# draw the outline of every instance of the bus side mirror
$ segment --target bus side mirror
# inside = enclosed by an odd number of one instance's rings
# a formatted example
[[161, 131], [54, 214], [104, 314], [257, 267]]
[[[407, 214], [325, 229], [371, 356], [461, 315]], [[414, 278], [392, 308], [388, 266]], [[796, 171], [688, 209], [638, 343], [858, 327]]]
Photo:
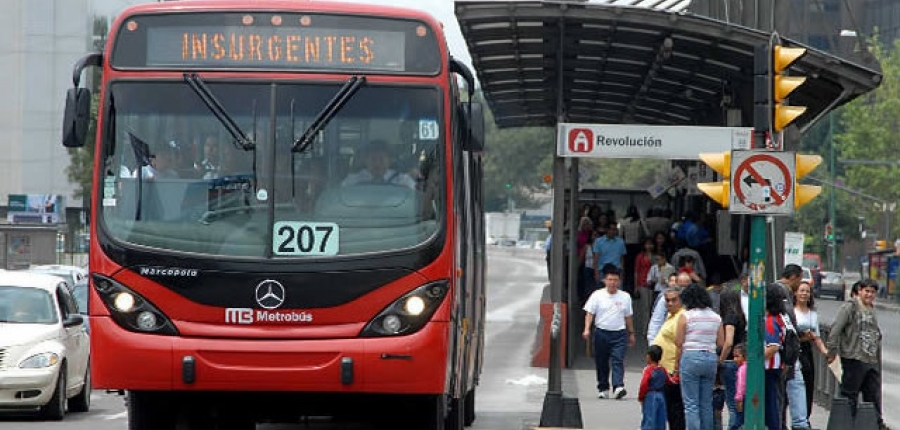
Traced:
[[470, 130], [468, 139], [466, 139], [464, 149], [468, 151], [476, 152], [480, 152], [484, 150], [485, 142], [485, 122], [483, 109], [483, 105], [478, 102], [469, 102], [469, 117], [467, 120], [468, 126]]
[[66, 104], [64, 113], [63, 132], [63, 145], [68, 148], [76, 148], [84, 146], [85, 140], [90, 118], [91, 92], [86, 88], [77, 88], [72, 88], [67, 91]]

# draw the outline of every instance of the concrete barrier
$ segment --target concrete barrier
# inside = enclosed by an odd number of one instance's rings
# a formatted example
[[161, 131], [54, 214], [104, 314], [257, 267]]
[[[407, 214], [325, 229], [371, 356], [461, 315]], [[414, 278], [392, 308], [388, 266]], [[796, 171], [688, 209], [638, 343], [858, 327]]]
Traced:
[[[538, 327], [536, 332], [532, 354], [531, 366], [547, 368], [549, 366], [550, 350], [551, 327], [553, 319], [553, 303], [548, 300], [541, 299], [540, 308], [540, 317]], [[567, 310], [567, 302], [560, 303], [561, 323], [559, 356], [560, 358], [560, 363], [566, 363], [565, 356], [568, 325]], [[549, 292], [549, 286], [545, 288], [545, 292]]]

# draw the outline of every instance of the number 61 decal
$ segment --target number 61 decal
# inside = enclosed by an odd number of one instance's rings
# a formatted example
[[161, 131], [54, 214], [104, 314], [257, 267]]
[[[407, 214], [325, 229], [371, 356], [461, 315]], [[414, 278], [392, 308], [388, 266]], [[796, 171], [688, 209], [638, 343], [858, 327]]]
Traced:
[[273, 234], [273, 251], [275, 255], [302, 256], [335, 255], [339, 252], [339, 227], [335, 223], [279, 221], [275, 223]]

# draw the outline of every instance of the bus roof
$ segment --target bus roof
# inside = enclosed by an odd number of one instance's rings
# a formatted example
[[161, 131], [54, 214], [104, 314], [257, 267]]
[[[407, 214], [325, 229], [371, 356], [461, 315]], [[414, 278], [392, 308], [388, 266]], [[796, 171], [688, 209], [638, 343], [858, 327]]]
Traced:
[[276, 11], [334, 13], [344, 13], [358, 15], [375, 15], [387, 17], [416, 19], [424, 21], [431, 25], [438, 34], [443, 38], [443, 25], [431, 15], [426, 12], [415, 9], [381, 5], [333, 1], [301, 0], [259, 0], [249, 3], [245, 1], [223, 0], [182, 0], [175, 2], [150, 3], [137, 5], [127, 8], [117, 17], [116, 26], [126, 17], [137, 14], [168, 12], [226, 11], [252, 10], [257, 11]]

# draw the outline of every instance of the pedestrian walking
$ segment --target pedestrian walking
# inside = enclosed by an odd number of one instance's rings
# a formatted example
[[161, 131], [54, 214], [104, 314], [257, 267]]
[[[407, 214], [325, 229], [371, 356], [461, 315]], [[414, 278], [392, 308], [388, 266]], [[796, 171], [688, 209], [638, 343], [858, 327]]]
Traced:
[[716, 351], [722, 344], [721, 318], [711, 308], [712, 302], [707, 290], [697, 284], [691, 284], [681, 292], [682, 303], [686, 310], [678, 319], [676, 330], [676, 342], [678, 358], [676, 372], [680, 375], [681, 391], [684, 404], [686, 429], [691, 430], [709, 430], [713, 428], [713, 391], [718, 362]]
[[721, 296], [720, 313], [722, 320], [723, 343], [719, 357], [721, 378], [725, 392], [725, 400], [729, 413], [728, 430], [738, 430], [741, 425], [737, 420], [737, 412], [736, 397], [738, 364], [735, 359], [735, 346], [744, 343], [746, 336], [746, 321], [741, 306], [741, 291], [731, 289], [723, 292]]
[[[780, 412], [781, 422], [786, 423], [786, 413], [789, 407], [791, 421], [789, 426], [795, 430], [811, 428], [808, 419], [806, 393], [807, 393], [799, 359], [791, 363], [783, 362], [784, 370], [780, 390]], [[781, 278], [772, 284], [783, 289], [783, 308], [782, 313], [788, 316], [793, 327], [797, 327], [797, 319], [794, 309], [794, 299], [793, 294], [802, 279], [803, 273], [802, 268], [795, 264], [787, 264], [782, 272]]]
[[657, 345], [651, 345], [648, 349], [645, 359], [647, 364], [643, 371], [638, 397], [638, 401], [642, 403], [642, 413], [641, 430], [666, 430], [666, 408], [663, 391], [668, 379], [667, 371], [659, 364], [663, 354], [662, 348]]
[[781, 358], [781, 352], [785, 328], [781, 319], [784, 309], [785, 291], [781, 286], [774, 284], [769, 284], [766, 289], [766, 313], [764, 331], [764, 347], [765, 391], [764, 400], [765, 415], [764, 420], [768, 430], [782, 430], [782, 422], [781, 403], [784, 397], [779, 394], [783, 391], [783, 368]]
[[730, 425], [735, 424], [737, 429], [743, 428], [744, 418], [744, 401], [746, 393], [746, 345], [742, 343], [734, 346], [733, 351], [734, 361], [738, 366], [736, 377], [735, 402], [735, 408], [736, 412], [735, 419]]
[[685, 424], [684, 407], [681, 392], [680, 380], [676, 372], [677, 367], [677, 360], [676, 329], [680, 316], [684, 312], [681, 299], [681, 288], [675, 285], [668, 288], [661, 297], [668, 315], [654, 339], [653, 344], [661, 347], [663, 351], [661, 364], [670, 374], [670, 380], [663, 390], [666, 403], [669, 430], [685, 430]]
[[820, 336], [818, 319], [811, 285], [807, 282], [801, 282], [796, 291], [794, 308], [797, 319], [797, 330], [800, 335], [801, 345], [801, 351], [799, 360], [806, 390], [807, 420], [812, 412], [812, 402], [815, 386], [815, 363], [813, 359], [813, 351], [817, 350], [827, 357], [827, 350]]
[[842, 305], [834, 319], [826, 345], [828, 349], [827, 359], [830, 364], [840, 355], [843, 372], [841, 383], [841, 394], [849, 400], [851, 411], [855, 417], [859, 394], [862, 393], [863, 400], [874, 404], [880, 428], [887, 429], [882, 417], [881, 374], [881, 363], [882, 333], [879, 326], [874, 307], [874, 301], [879, 287], [877, 282], [871, 279], [865, 279], [859, 283], [857, 298]]
[[[620, 270], [611, 263], [603, 267], [604, 279], [604, 288], [596, 291], [590, 296], [584, 307], [586, 311], [583, 336], [586, 341], [593, 331], [594, 352], [598, 384], [598, 397], [602, 399], [613, 397], [617, 399], [623, 398], [627, 393], [624, 386], [624, 359], [627, 346], [635, 346], [635, 336], [632, 318], [633, 313], [631, 295], [619, 289], [621, 278]], [[611, 372], [612, 392], [610, 392], [610, 370]]]

